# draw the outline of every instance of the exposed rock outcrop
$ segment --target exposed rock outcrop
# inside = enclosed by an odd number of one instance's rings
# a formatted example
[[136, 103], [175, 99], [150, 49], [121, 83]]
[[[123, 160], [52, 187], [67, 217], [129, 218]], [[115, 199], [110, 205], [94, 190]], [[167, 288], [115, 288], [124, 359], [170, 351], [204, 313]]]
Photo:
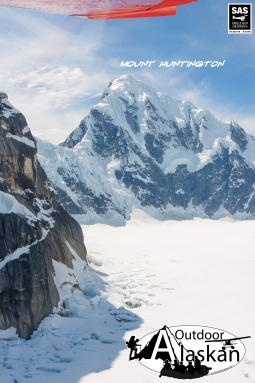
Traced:
[[43, 318], [53, 312], [59, 301], [59, 293], [54, 281], [54, 270], [52, 260], [63, 263], [72, 269], [73, 256], [69, 248], [74, 250], [85, 263], [86, 261], [86, 251], [80, 226], [62, 207], [55, 199], [49, 187], [47, 178], [37, 159], [37, 151], [36, 142], [30, 131], [24, 116], [9, 103], [5, 93], [1, 91], [0, 104], [0, 329], [6, 329], [12, 326], [17, 328], [18, 335], [27, 339], [37, 327]]

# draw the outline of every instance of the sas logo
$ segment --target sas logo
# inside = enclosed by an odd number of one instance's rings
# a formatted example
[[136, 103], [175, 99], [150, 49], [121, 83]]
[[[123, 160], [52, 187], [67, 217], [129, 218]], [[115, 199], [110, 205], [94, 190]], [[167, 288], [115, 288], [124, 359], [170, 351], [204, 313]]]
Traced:
[[179, 379], [193, 379], [222, 372], [235, 366], [242, 360], [245, 354], [245, 347], [240, 339], [250, 338], [250, 336], [237, 337], [225, 331], [209, 327], [199, 326], [190, 326], [180, 326], [164, 327], [148, 334], [140, 339], [136, 339], [134, 334], [126, 343], [129, 350], [129, 360], [137, 360], [146, 367], [159, 373], [159, 377], [164, 376]]
[[252, 4], [228, 4], [228, 33], [252, 33]]

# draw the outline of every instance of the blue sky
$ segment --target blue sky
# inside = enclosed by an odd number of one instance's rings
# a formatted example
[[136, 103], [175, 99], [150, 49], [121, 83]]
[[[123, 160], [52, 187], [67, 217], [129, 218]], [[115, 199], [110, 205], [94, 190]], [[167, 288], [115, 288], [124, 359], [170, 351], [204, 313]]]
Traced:
[[[34, 135], [55, 143], [63, 141], [97, 101], [111, 80], [121, 74], [129, 74], [176, 98], [188, 100], [211, 111], [216, 117], [224, 121], [234, 119], [248, 132], [255, 135], [255, 43], [254, 32], [250, 35], [229, 35], [227, 31], [228, 0], [201, 0], [178, 8], [176, 17], [98, 21], [84, 19], [4, 7], [0, 7], [0, 89], [6, 92], [14, 106], [23, 112]], [[175, 61], [182, 60], [225, 61], [225, 66], [217, 68], [205, 67], [198, 68], [186, 67], [164, 68], [159, 66], [160, 60]], [[121, 61], [141, 61], [152, 60], [157, 62], [149, 68], [120, 68]]]

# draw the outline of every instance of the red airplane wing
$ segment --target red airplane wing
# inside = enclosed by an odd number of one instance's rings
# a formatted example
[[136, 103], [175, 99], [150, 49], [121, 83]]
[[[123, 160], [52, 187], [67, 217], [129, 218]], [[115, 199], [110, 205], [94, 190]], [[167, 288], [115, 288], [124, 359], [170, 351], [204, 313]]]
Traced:
[[174, 16], [176, 13], [176, 6], [190, 3], [196, 1], [196, 0], [127, 0], [65, 0], [0, 0], [0, 6], [14, 7], [53, 13], [70, 15], [73, 16], [86, 17], [90, 19], [110, 19], [133, 18], [145, 17], [168, 16]]

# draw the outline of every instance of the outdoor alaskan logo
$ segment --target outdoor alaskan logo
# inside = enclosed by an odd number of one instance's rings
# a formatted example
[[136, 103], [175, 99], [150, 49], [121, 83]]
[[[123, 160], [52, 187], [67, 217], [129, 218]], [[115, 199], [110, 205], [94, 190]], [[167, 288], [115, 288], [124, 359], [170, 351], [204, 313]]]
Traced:
[[229, 3], [228, 6], [228, 33], [252, 33], [252, 4], [246, 4], [242, 3], [242, 4]]
[[165, 326], [162, 328], [150, 333], [138, 340], [133, 334], [126, 343], [129, 350], [129, 361], [137, 360], [146, 367], [159, 373], [159, 377], [164, 376], [179, 379], [193, 379], [200, 378], [204, 376], [222, 372], [235, 366], [242, 360], [245, 354], [245, 347], [240, 339], [250, 338], [250, 336], [237, 337], [225, 331], [209, 327], [199, 326], [177, 326], [169, 327]]

